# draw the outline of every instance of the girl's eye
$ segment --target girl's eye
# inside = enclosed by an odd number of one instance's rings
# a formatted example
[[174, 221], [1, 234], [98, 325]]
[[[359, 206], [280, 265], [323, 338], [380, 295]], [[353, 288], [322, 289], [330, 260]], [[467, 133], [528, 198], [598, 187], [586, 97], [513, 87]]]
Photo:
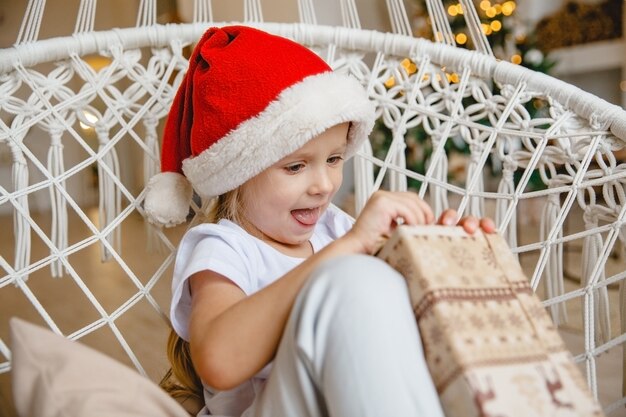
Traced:
[[304, 164], [300, 163], [297, 164], [289, 165], [285, 167], [285, 170], [289, 173], [297, 173], [301, 171], [304, 167]]
[[343, 157], [340, 155], [334, 155], [336, 156], [332, 156], [327, 159], [327, 163], [331, 164], [332, 165], [336, 164], [343, 160]]

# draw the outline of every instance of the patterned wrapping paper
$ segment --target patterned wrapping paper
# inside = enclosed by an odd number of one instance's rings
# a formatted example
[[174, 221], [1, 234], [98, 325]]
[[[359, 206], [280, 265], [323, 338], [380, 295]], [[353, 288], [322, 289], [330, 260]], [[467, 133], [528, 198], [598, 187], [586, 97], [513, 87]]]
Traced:
[[540, 301], [531, 288], [517, 260], [501, 236], [479, 232], [469, 236], [459, 227], [427, 226], [401, 226], [377, 255], [405, 276], [422, 339], [426, 360], [447, 417], [465, 417], [604, 416], [603, 412], [588, 390], [585, 380]]

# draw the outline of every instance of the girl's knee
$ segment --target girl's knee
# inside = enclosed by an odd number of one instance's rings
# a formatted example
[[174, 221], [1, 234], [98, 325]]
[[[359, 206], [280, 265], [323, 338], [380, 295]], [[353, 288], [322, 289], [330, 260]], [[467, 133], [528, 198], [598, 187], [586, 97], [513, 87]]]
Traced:
[[321, 287], [328, 296], [339, 297], [343, 299], [353, 299], [360, 296], [367, 300], [373, 297], [381, 303], [386, 297], [392, 300], [405, 295], [407, 290], [404, 278], [396, 271], [383, 261], [376, 257], [365, 255], [351, 255], [330, 260], [320, 265], [313, 273], [306, 288]]
[[298, 335], [299, 344], [304, 345], [318, 334], [335, 334], [349, 332], [362, 335], [364, 339], [376, 334], [380, 328], [392, 323], [404, 322], [409, 318], [414, 321], [406, 283], [402, 276], [380, 259], [364, 255], [352, 255], [334, 259], [321, 265], [310, 277], [307, 283], [300, 293], [292, 311], [291, 319]]

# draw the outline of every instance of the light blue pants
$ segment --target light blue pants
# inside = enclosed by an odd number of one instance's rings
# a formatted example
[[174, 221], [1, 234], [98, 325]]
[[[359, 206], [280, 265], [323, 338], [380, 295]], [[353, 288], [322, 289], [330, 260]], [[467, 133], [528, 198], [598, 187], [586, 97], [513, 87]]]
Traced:
[[244, 417], [313, 417], [322, 416], [345, 417], [404, 417], [442, 417], [443, 413], [423, 356], [422, 347], [404, 279], [384, 262], [371, 256], [357, 255], [339, 258], [321, 265], [311, 277], [297, 298], [277, 353], [269, 379], [251, 407], [244, 413]]

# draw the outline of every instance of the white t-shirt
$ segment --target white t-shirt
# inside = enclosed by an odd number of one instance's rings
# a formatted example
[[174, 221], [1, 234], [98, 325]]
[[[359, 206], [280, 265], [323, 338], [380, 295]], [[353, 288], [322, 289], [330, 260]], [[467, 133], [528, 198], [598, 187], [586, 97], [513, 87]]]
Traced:
[[[221, 220], [216, 224], [202, 224], [187, 231], [178, 248], [173, 277], [170, 317], [174, 330], [185, 340], [189, 341], [188, 326], [189, 316], [191, 309], [191, 299], [188, 282], [188, 278], [195, 273], [204, 270], [211, 270], [225, 276], [242, 289], [246, 295], [251, 295], [279, 278], [303, 261], [303, 258], [296, 258], [285, 255], [263, 241], [249, 234], [237, 224], [227, 220]], [[232, 390], [217, 392], [205, 386], [205, 402], [212, 415], [205, 409], [199, 415], [228, 416], [238, 416], [250, 405], [269, 374], [270, 364], [253, 378]], [[335, 206], [330, 205], [317, 224], [310, 241], [315, 253], [331, 242], [345, 234], [353, 226], [353, 219]]]

